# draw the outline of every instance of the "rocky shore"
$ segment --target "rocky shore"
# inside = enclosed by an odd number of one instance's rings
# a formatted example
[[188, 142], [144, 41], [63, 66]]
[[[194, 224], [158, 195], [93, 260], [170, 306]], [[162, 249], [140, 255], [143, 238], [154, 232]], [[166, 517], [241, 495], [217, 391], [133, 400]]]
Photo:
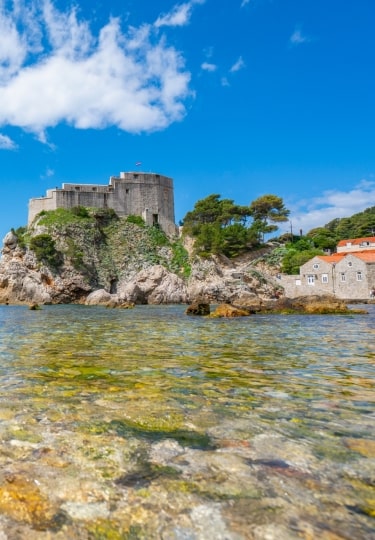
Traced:
[[[312, 296], [293, 299], [285, 298], [276, 276], [277, 268], [268, 268], [260, 261], [263, 255], [273, 249], [271, 245], [231, 260], [221, 255], [202, 259], [194, 255], [189, 239], [185, 239], [188, 275], [173, 262], [175, 244], [162, 238], [155, 242], [155, 230], [120, 220], [110, 229], [106, 229], [106, 234], [100, 229], [76, 223], [63, 227], [48, 228], [37, 223], [27, 231], [31, 237], [41, 235], [50, 238], [58, 248], [56, 255], [59, 259], [58, 267], [40, 260], [34, 251], [22, 244], [13, 230], [4, 237], [0, 268], [0, 304], [25, 304], [31, 306], [47, 304], [64, 304], [75, 303], [110, 307], [127, 308], [140, 304], [189, 304], [188, 314], [208, 315], [215, 317], [232, 317], [263, 313], [348, 313], [347, 303], [329, 296], [320, 297]], [[214, 313], [210, 309], [210, 305], [221, 305]]]
[[[282, 292], [275, 278], [271, 273], [259, 272], [253, 261], [271, 247], [233, 261], [216, 255], [202, 260], [189, 252], [189, 275], [183, 275], [180, 268], [173, 268], [173, 249], [167, 245], [148, 245], [148, 230], [129, 223], [119, 224], [117, 233], [94, 242], [87, 238], [87, 232], [75, 224], [73, 229], [54, 231], [52, 237], [59, 250], [62, 261], [58, 269], [40, 261], [31, 249], [21, 246], [16, 234], [11, 231], [4, 237], [0, 268], [0, 304], [46, 304], [79, 303], [119, 306], [130, 304], [160, 304], [189, 303], [199, 296], [212, 303], [225, 303], [263, 301], [278, 297]], [[80, 266], [70, 254], [72, 237], [80, 253]], [[45, 233], [47, 229], [38, 225], [28, 234]]]

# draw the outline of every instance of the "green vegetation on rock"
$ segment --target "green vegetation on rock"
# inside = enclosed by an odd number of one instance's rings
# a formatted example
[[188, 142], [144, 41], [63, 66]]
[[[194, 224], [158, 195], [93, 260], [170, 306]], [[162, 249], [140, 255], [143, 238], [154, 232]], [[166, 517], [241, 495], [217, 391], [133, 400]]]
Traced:
[[56, 270], [62, 263], [61, 253], [56, 250], [55, 242], [52, 237], [48, 234], [41, 234], [31, 238], [29, 246], [32, 251], [34, 251], [36, 257], [39, 263], [43, 263]]

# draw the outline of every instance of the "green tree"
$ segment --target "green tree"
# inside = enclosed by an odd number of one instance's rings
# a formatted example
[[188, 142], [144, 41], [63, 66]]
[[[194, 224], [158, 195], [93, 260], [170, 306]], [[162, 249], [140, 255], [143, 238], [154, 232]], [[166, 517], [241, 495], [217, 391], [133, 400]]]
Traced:
[[197, 253], [204, 256], [211, 254], [223, 253], [229, 256], [235, 256], [246, 248], [250, 237], [246, 222], [250, 215], [248, 207], [235, 204], [233, 200], [227, 199], [221, 199], [219, 194], [212, 194], [196, 203], [193, 210], [187, 213], [183, 221], [183, 230], [184, 234], [189, 234], [195, 238], [195, 248]]
[[306, 236], [311, 239], [313, 243], [316, 248], [334, 250], [337, 244], [337, 236], [331, 230], [324, 227], [319, 227], [311, 230]]
[[320, 249], [312, 249], [300, 251], [293, 249], [289, 249], [283, 258], [281, 271], [287, 274], [299, 274], [299, 268], [309, 260], [317, 255], [322, 255], [323, 253]]
[[234, 257], [240, 254], [249, 243], [250, 236], [249, 234], [249, 230], [240, 223], [234, 223], [229, 225], [222, 230], [222, 240], [221, 247], [222, 251], [226, 256], [230, 257]]
[[[353, 215], [349, 217], [337, 218], [331, 221], [323, 227], [318, 229], [329, 230], [336, 239], [336, 243], [340, 240], [352, 238], [358, 238], [370, 236], [375, 236], [375, 206], [366, 209], [362, 212]], [[314, 229], [308, 233], [310, 235], [316, 229]]]
[[264, 242], [264, 235], [276, 231], [279, 227], [275, 224], [287, 221], [290, 211], [285, 206], [282, 198], [272, 194], [266, 194], [253, 201], [250, 205], [250, 214], [255, 222], [261, 238]]
[[216, 254], [220, 253], [223, 242], [222, 237], [222, 231], [219, 224], [206, 224], [201, 225], [199, 232], [196, 236], [196, 240], [195, 247], [196, 251], [202, 256], [207, 256], [211, 254]]

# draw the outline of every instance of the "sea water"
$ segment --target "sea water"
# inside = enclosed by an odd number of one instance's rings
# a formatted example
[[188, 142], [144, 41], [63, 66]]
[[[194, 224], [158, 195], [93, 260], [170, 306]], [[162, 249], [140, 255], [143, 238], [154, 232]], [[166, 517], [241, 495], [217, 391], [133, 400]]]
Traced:
[[0, 306], [0, 539], [168, 539], [195, 540], [286, 539], [367, 540], [375, 537], [375, 305], [364, 306], [368, 315], [257, 315], [233, 319], [212, 319], [186, 316], [186, 306], [137, 306], [133, 309], [72, 306], [45, 306], [35, 311], [23, 306]]

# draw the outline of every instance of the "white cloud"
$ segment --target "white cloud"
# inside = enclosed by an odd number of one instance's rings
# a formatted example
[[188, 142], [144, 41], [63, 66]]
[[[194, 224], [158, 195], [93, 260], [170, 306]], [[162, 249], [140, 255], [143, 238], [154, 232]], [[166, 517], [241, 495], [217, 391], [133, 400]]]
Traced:
[[233, 73], [238, 71], [244, 68], [245, 67], [245, 63], [242, 58], [241, 55], [235, 63], [234, 63], [230, 69], [230, 72]]
[[322, 196], [306, 201], [301, 201], [296, 205], [290, 205], [291, 213], [291, 220], [295, 231], [302, 229], [305, 234], [313, 228], [323, 226], [336, 218], [349, 217], [354, 214], [360, 212], [372, 206], [375, 199], [375, 182], [366, 180], [362, 180], [359, 184], [349, 191], [330, 190], [323, 192]]
[[49, 168], [48, 167], [43, 175], [41, 175], [42, 180], [43, 179], [48, 179], [54, 176], [55, 175], [55, 171], [53, 169]]
[[201, 68], [206, 71], [213, 72], [217, 70], [217, 66], [214, 64], [206, 62], [204, 62], [201, 64]]
[[248, 4], [250, 1], [251, 0], [243, 0], [241, 4], [241, 8]]
[[290, 43], [293, 45], [297, 45], [311, 41], [309, 40], [311, 39], [303, 34], [301, 29], [297, 27], [294, 31], [290, 38]]
[[156, 27], [167, 26], [184, 26], [188, 24], [190, 20], [193, 8], [195, 4], [203, 4], [206, 0], [192, 0], [182, 4], [175, 5], [173, 9], [168, 13], [160, 16], [154, 23]]
[[[162, 129], [184, 117], [185, 111], [184, 101], [191, 95], [189, 88], [190, 74], [186, 71], [183, 59], [175, 48], [167, 44], [165, 37], [160, 37], [155, 26], [145, 24], [138, 28], [130, 28], [124, 34], [119, 19], [113, 18], [101, 29], [98, 35], [93, 35], [87, 22], [78, 20], [75, 8], [64, 12], [58, 11], [51, 0], [18, 0], [13, 10], [0, 9], [0, 125], [12, 125], [37, 134], [40, 141], [47, 142], [46, 129], [64, 123], [82, 129], [115, 126], [122, 130], [134, 133]], [[196, 0], [185, 5], [191, 9], [194, 4], [203, 2]]]
[[9, 150], [14, 150], [18, 148], [17, 144], [10, 138], [8, 136], [0, 134], [0, 149]]
[[221, 85], [225, 87], [229, 87], [230, 85], [229, 81], [228, 81], [227, 77], [222, 77], [221, 80]]

